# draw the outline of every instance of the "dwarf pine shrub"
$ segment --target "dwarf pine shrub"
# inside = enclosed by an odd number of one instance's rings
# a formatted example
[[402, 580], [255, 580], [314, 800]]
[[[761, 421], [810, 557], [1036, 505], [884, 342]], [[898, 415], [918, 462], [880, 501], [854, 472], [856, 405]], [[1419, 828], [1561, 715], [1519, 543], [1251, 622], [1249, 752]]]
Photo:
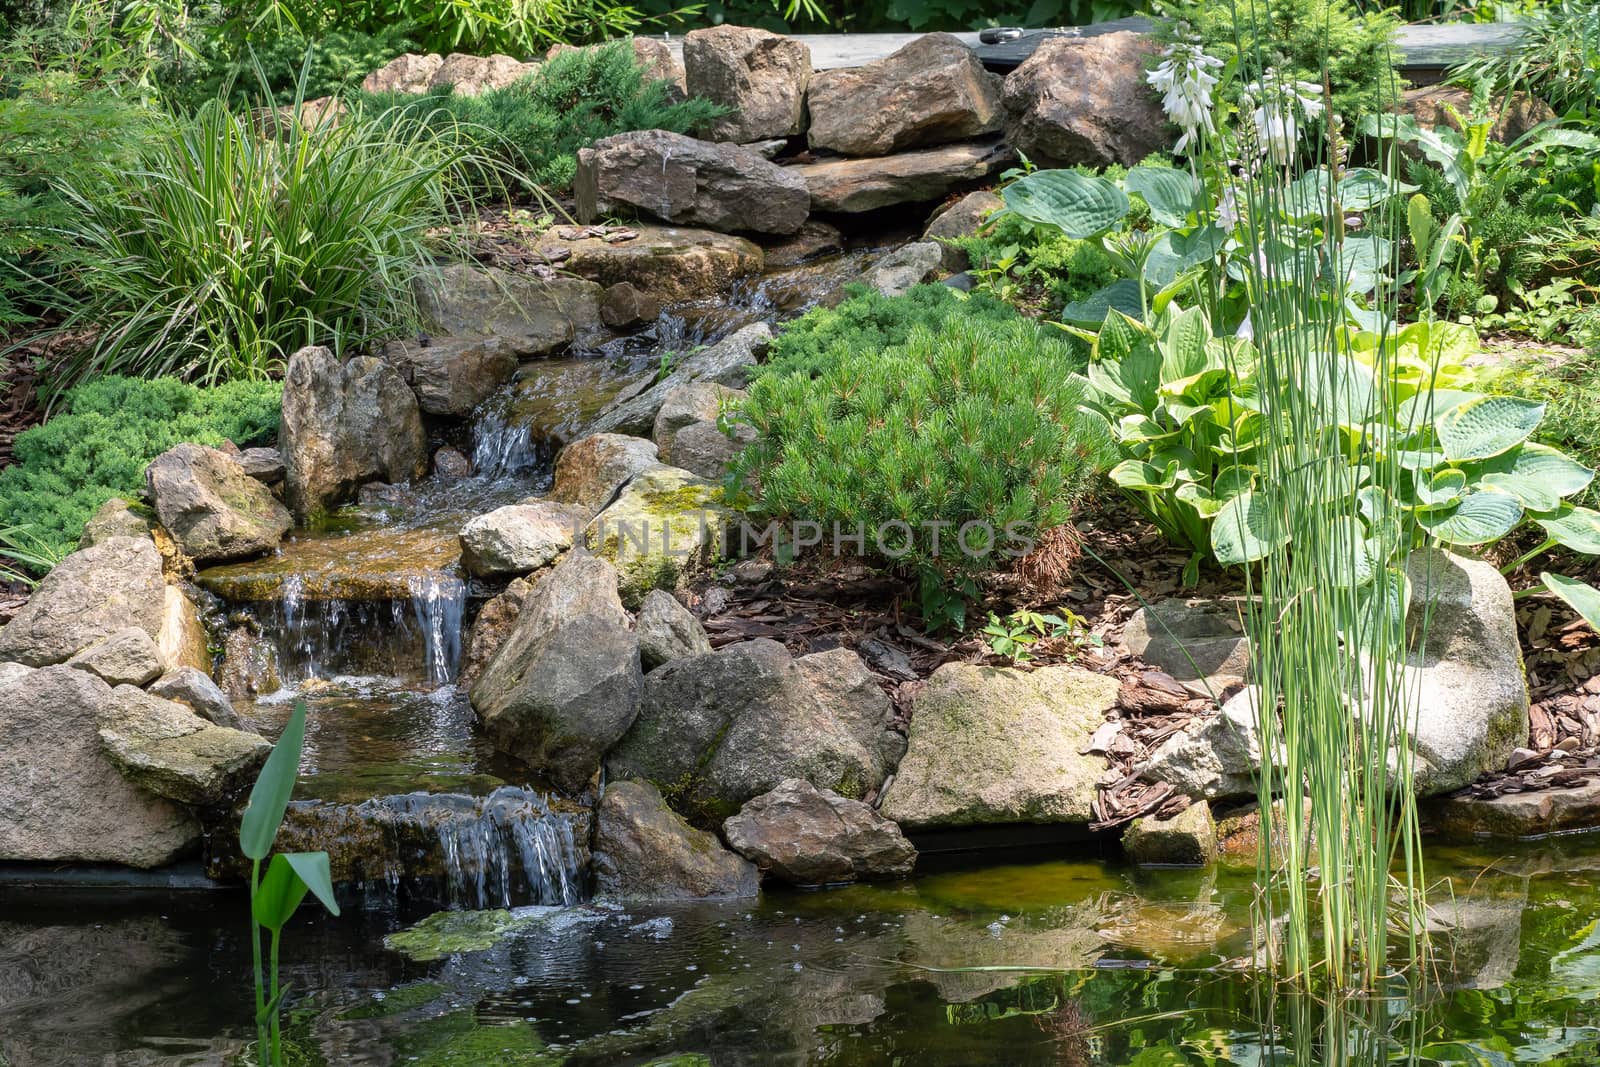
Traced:
[[0, 525], [24, 527], [31, 536], [58, 556], [74, 550], [86, 522], [107, 499], [140, 493], [147, 464], [167, 449], [186, 441], [215, 446], [229, 440], [241, 447], [263, 443], [276, 437], [281, 407], [281, 383], [240, 381], [212, 388], [199, 388], [170, 378], [147, 380], [110, 376], [86, 382], [63, 394], [60, 413], [15, 438], [13, 464], [0, 472]]
[[992, 307], [961, 315], [959, 303], [931, 324], [921, 321], [896, 343], [823, 348], [823, 356], [791, 350], [754, 382], [742, 412], [759, 436], [735, 463], [733, 480], [759, 485], [758, 508], [776, 518], [816, 522], [829, 532], [866, 530], [864, 552], [911, 567], [921, 579], [925, 622], [962, 624], [964, 603], [978, 592], [978, 580], [1024, 554], [1044, 532], [1066, 523], [1109, 461], [1106, 431], [1079, 410], [1084, 397], [1073, 373], [1083, 365], [1070, 346], [1014, 312], [1003, 318]]

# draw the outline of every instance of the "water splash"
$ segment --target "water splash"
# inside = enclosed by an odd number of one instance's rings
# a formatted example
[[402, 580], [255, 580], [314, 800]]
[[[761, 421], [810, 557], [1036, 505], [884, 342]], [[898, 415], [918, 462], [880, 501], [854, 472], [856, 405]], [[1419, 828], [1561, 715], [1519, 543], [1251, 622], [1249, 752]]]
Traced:
[[553, 458], [549, 443], [536, 438], [530, 421], [518, 417], [514, 411], [513, 394], [509, 391], [503, 391], [481, 404], [473, 423], [473, 468], [475, 476], [481, 479], [492, 480], [532, 476], [540, 473], [550, 466]]
[[285, 686], [294, 687], [313, 680], [327, 680], [340, 675], [380, 675], [421, 680], [434, 687], [451, 684], [459, 668], [467, 590], [463, 580], [443, 573], [410, 577], [407, 582], [411, 594], [408, 600], [362, 600], [307, 597], [303, 580], [298, 575], [284, 579], [277, 601], [252, 605], [263, 633], [271, 636], [276, 646], [278, 675]]
[[587, 814], [554, 810], [544, 795], [526, 788], [503, 785], [484, 797], [419, 792], [374, 798], [355, 805], [308, 802], [292, 803], [277, 847], [329, 851], [336, 880], [361, 888], [368, 897], [395, 899], [402, 893], [452, 907], [483, 909], [527, 904], [568, 905], [582, 903], [587, 861]]

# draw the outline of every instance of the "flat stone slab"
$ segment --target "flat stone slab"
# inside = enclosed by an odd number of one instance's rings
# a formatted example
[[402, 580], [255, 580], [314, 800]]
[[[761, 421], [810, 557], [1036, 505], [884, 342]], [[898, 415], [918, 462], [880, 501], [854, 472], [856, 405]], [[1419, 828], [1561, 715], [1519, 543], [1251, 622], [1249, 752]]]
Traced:
[[807, 183], [813, 211], [857, 213], [893, 205], [935, 201], [961, 186], [980, 181], [1015, 159], [1015, 153], [1001, 141], [989, 141], [958, 144], [904, 152], [885, 157], [835, 159], [789, 167]]
[[1600, 779], [1565, 788], [1506, 794], [1490, 799], [1459, 795], [1442, 798], [1428, 806], [1424, 817], [1434, 831], [1444, 836], [1460, 838], [1490, 837], [1507, 838], [1533, 838], [1561, 832], [1600, 828]]
[[287, 582], [298, 581], [297, 595], [310, 600], [386, 600], [411, 598], [414, 582], [457, 572], [461, 554], [460, 540], [455, 530], [378, 528], [342, 536], [309, 536], [285, 542], [276, 554], [254, 561], [208, 568], [197, 575], [198, 582], [209, 591], [231, 602], [282, 600]]

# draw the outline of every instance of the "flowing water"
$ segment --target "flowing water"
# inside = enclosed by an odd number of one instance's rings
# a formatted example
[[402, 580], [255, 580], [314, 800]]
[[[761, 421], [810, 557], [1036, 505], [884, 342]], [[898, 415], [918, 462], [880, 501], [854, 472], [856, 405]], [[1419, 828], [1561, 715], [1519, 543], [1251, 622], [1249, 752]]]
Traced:
[[[409, 924], [404, 908], [377, 903], [334, 920], [305, 908], [284, 937], [284, 967], [295, 988], [290, 1031], [309, 1064], [591, 1067], [644, 1064], [983, 1067], [1325, 1064], [1324, 1052], [1267, 1051], [1250, 970], [1250, 871], [1140, 871], [1087, 859], [934, 871], [903, 883], [808, 893], [772, 891], [758, 900], [669, 905], [531, 907], [496, 913], [445, 913], [447, 928], [429, 919], [404, 953], [384, 946], [384, 937]], [[248, 1040], [249, 963], [239, 895], [213, 891], [184, 895], [0, 889], [0, 1053], [11, 1067], [84, 1064], [223, 1064]], [[1573, 838], [1511, 847], [1497, 853], [1433, 849], [1437, 978], [1421, 995], [1387, 997], [1376, 1005], [1392, 1043], [1356, 1063], [1592, 1066], [1600, 1061], [1600, 840]], [[1315, 1038], [1278, 1019], [1277, 1039]]]

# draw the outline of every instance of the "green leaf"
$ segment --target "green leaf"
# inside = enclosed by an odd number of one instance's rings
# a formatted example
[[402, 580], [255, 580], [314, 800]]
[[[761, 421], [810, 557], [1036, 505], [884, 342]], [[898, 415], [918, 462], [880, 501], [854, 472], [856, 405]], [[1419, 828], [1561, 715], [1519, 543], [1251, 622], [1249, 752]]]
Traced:
[[1588, 508], [1569, 505], [1562, 505], [1554, 516], [1536, 516], [1536, 521], [1545, 531], [1548, 537], [1570, 550], [1586, 554], [1600, 555], [1600, 513]]
[[1126, 190], [1142, 197], [1149, 206], [1152, 217], [1163, 225], [1181, 227], [1187, 222], [1199, 190], [1198, 181], [1188, 172], [1167, 167], [1137, 166], [1129, 170], [1124, 180]]
[[1127, 195], [1113, 183], [1103, 178], [1087, 176], [1071, 170], [1041, 170], [1027, 176], [1007, 186], [1002, 195], [1007, 206], [1012, 212], [1029, 221], [1057, 226], [1069, 237], [1077, 239], [1091, 238], [1109, 230], [1127, 215], [1130, 205]]
[[1554, 593], [1580, 614], [1593, 630], [1600, 631], [1600, 591], [1583, 582], [1544, 571], [1541, 575], [1541, 580], [1547, 589]]
[[340, 910], [333, 888], [329, 856], [325, 851], [304, 853], [289, 853], [284, 856], [300, 879], [331, 915], [338, 917]]
[[1544, 414], [1545, 406], [1541, 403], [1503, 395], [1490, 395], [1466, 401], [1436, 415], [1434, 425], [1447, 458], [1454, 462], [1486, 459], [1499, 455], [1522, 443], [1536, 429]]
[[1467, 482], [1466, 473], [1458, 469], [1450, 468], [1433, 473], [1431, 478], [1426, 471], [1419, 470], [1414, 472], [1416, 497], [1419, 505], [1424, 508], [1440, 508], [1452, 505], [1462, 498], [1465, 492]]
[[1162, 343], [1162, 364], [1160, 378], [1163, 384], [1168, 384], [1197, 375], [1208, 369], [1208, 342], [1211, 338], [1210, 326], [1204, 311], [1197, 307], [1173, 315], [1168, 324]]
[[241, 822], [240, 835], [241, 852], [249, 859], [262, 860], [269, 854], [296, 782], [303, 743], [306, 711], [304, 701], [297, 701], [287, 724], [260, 771], [253, 787]]
[[295, 870], [284, 853], [274, 856], [251, 901], [252, 912], [258, 924], [272, 931], [279, 931], [293, 914], [306, 895], [308, 887]]
[[1175, 459], [1161, 466], [1130, 458], [1118, 464], [1108, 473], [1112, 482], [1122, 488], [1140, 491], [1162, 491], [1172, 488], [1176, 483], [1179, 464]]
[[1417, 521], [1429, 534], [1442, 543], [1453, 545], [1479, 545], [1496, 541], [1510, 532], [1522, 518], [1522, 508], [1516, 498], [1508, 494], [1495, 491], [1484, 491], [1471, 494], [1450, 508], [1417, 513]]
[[1081, 300], [1070, 302], [1061, 309], [1060, 317], [1063, 322], [1086, 326], [1100, 326], [1112, 309], [1133, 318], [1142, 320], [1144, 316], [1143, 296], [1139, 281], [1129, 278], [1122, 278]]
[[1366, 211], [1383, 203], [1393, 197], [1416, 191], [1418, 187], [1400, 181], [1371, 168], [1352, 168], [1343, 172], [1337, 184], [1337, 195], [1341, 205], [1346, 211]]
[[1211, 533], [1213, 553], [1221, 564], [1242, 564], [1259, 560], [1288, 541], [1287, 534], [1278, 532], [1268, 497], [1263, 492], [1248, 491], [1228, 501], [1215, 518]]
[[1594, 472], [1556, 449], [1536, 443], [1526, 443], [1485, 463], [1479, 481], [1486, 486], [1491, 486], [1513, 495], [1530, 511], [1539, 512], [1555, 511], [1563, 499], [1586, 488], [1594, 478]]
[[1325, 532], [1331, 577], [1343, 588], [1356, 588], [1366, 584], [1374, 578], [1382, 564], [1381, 551], [1367, 536], [1365, 527], [1358, 518], [1347, 516], [1332, 519]]
[[1161, 357], [1154, 338], [1140, 322], [1114, 311], [1108, 315], [1092, 349], [1087, 378], [1098, 392], [1146, 413], [1153, 411], [1157, 402]]

